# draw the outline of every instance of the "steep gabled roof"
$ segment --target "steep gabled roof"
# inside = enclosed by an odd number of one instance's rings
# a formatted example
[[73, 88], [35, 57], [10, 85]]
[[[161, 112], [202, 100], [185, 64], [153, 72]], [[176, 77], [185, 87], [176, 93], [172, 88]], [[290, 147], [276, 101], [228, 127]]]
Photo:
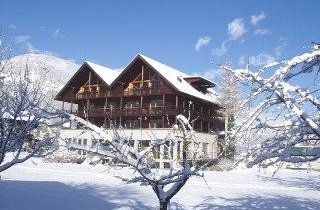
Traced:
[[171, 67], [161, 63], [146, 56], [141, 54], [137, 54], [150, 65], [160, 74], [168, 81], [179, 91], [184, 93], [210, 102], [217, 103], [217, 97], [216, 97], [212, 94], [205, 94], [199, 91], [190, 85], [184, 78], [190, 77], [190, 76], [182, 72]]
[[87, 61], [85, 61], [90, 67], [105, 83], [110, 86], [111, 84], [117, 77], [120, 73], [121, 72], [116, 71], [111, 69], [94, 63]]
[[77, 71], [69, 80], [65, 85], [59, 92], [56, 96], [55, 99], [58, 99], [58, 97], [66, 88], [66, 87], [70, 86], [70, 84], [81, 71], [86, 67], [87, 67], [97, 74], [97, 75], [106, 85], [110, 86], [111, 84], [117, 77], [120, 73], [121, 72], [117, 71], [111, 69], [94, 63], [87, 61], [85, 61]]
[[112, 86], [119, 80], [126, 71], [134, 64], [137, 59], [141, 59], [152, 68], [162, 76], [165, 80], [169, 82], [172, 87], [178, 91], [213, 103], [218, 103], [217, 96], [216, 98], [215, 94], [210, 94], [210, 92], [208, 89], [208, 95], [207, 93], [205, 94], [199, 91], [190, 85], [184, 78], [190, 77], [190, 76], [178, 70], [157, 61], [146, 56], [141, 54], [137, 54], [132, 60], [124, 69], [119, 76], [115, 79], [111, 85]]
[[[87, 66], [98, 75], [103, 82], [109, 86], [113, 86], [126, 72], [135, 62], [138, 59], [140, 59], [150, 66], [154, 70], [159, 73], [160, 76], [164, 79], [169, 82], [172, 87], [178, 91], [197, 98], [214, 103], [218, 103], [217, 94], [213, 90], [209, 88], [205, 94], [201, 92], [196, 89], [185, 80], [185, 78], [190, 78], [192, 77], [180, 71], [159, 62], [146, 56], [141, 54], [137, 54], [134, 58], [121, 72], [117, 71], [111, 69], [88, 61], [84, 62], [82, 66], [79, 69], [68, 82], [59, 92], [56, 97], [62, 93], [63, 91], [81, 70], [86, 66]], [[208, 82], [210, 80], [204, 79]]]

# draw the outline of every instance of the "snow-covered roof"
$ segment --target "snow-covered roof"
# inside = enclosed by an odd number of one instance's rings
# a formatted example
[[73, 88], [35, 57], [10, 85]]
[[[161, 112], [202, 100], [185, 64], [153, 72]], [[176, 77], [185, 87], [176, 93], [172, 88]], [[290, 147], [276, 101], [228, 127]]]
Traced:
[[120, 73], [121, 72], [116, 71], [111, 69], [94, 63], [87, 61], [85, 61], [98, 76], [102, 79], [103, 79], [106, 84], [110, 85], [117, 77]]
[[[139, 57], [147, 63], [164, 78], [175, 87], [178, 91], [213, 103], [218, 103], [218, 99], [217, 93], [208, 89], [208, 93], [203, 93], [195, 88], [187, 82], [184, 78], [191, 78], [196, 76], [191, 76], [184, 73], [171, 67], [161, 63], [142, 54], [138, 54], [128, 65], [126, 68], [121, 71], [117, 70], [113, 70], [109, 68], [87, 61], [83, 64], [87, 64], [107, 85], [111, 86], [119, 76], [119, 75], [124, 73], [128, 66], [138, 57]], [[57, 94], [59, 95], [63, 89]], [[71, 77], [70, 81], [73, 79]], [[77, 74], [76, 72], [74, 76]]]
[[184, 93], [201, 99], [204, 100], [215, 103], [219, 103], [218, 102], [216, 94], [212, 94], [208, 93], [205, 94], [199, 91], [190, 85], [184, 78], [190, 77], [190, 76], [182, 72], [171, 67], [161, 63], [146, 56], [141, 54], [137, 54], [142, 58], [150, 65], [167, 80], [179, 91]]
[[214, 82], [213, 82], [210, 80], [202, 76], [195, 75], [191, 75], [191, 76], [184, 77], [184, 79], [189, 79], [198, 78], [209, 83], [213, 84], [214, 86]]

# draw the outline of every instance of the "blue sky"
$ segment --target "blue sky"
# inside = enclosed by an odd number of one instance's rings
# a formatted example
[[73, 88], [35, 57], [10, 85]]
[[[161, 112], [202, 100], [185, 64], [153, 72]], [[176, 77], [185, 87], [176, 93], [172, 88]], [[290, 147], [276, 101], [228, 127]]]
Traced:
[[1, 4], [0, 25], [8, 28], [16, 37], [16, 50], [18, 54], [27, 50], [35, 52], [55, 54], [60, 57], [74, 60], [79, 63], [88, 60], [113, 68], [123, 67], [132, 59], [134, 55], [140, 52], [188, 73], [200, 72], [209, 76], [215, 74], [218, 66], [226, 60], [234, 66], [240, 66], [246, 64], [249, 59], [252, 66], [259, 65], [269, 61], [283, 59], [304, 51], [304, 47], [308, 47], [311, 42], [320, 42], [320, 1], [312, 0], [307, 1], [289, 0], [285, 1], [273, 0], [261, 1], [257, 0], [245, 1], [171, 1], [138, 1], [108, 1], [96, 0], [86, 1], [76, 0], [34, 1], [2, 0]]

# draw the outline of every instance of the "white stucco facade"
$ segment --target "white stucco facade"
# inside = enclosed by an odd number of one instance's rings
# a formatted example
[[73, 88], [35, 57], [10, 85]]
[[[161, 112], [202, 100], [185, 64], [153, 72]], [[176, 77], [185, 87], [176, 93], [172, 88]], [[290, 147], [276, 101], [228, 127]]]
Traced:
[[[154, 128], [152, 129], [122, 129], [118, 131], [123, 135], [129, 137], [133, 140], [132, 144], [135, 148], [139, 150], [144, 147], [149, 145], [151, 141], [155, 141], [157, 139], [163, 139], [167, 137], [171, 130], [167, 128], [156, 129]], [[83, 129], [74, 129], [66, 128], [61, 130], [60, 134], [61, 144], [68, 143], [75, 143], [90, 147], [97, 142], [93, 137], [90, 131]], [[170, 152], [164, 144], [160, 146], [158, 151], [154, 154], [155, 161], [158, 163], [160, 168], [163, 168], [166, 163], [170, 164], [174, 163], [178, 163], [182, 156], [182, 151], [183, 143], [179, 142], [176, 146], [174, 144]], [[212, 134], [196, 132], [196, 136], [202, 145], [203, 155], [203, 159], [216, 159], [218, 154], [217, 137], [216, 135]], [[79, 151], [79, 154], [87, 155], [84, 151]], [[105, 129], [112, 135], [113, 131], [109, 129]]]

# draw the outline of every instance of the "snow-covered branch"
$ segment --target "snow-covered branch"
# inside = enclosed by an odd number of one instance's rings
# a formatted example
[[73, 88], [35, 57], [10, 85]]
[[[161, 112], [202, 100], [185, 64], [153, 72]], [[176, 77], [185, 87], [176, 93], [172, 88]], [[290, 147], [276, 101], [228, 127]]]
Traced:
[[[96, 139], [103, 139], [103, 143], [93, 145], [92, 147], [75, 144], [70, 144], [69, 147], [71, 148], [84, 150], [103, 157], [108, 157], [116, 161], [131, 167], [136, 171], [138, 175], [130, 178], [124, 177], [119, 177], [126, 182], [138, 182], [144, 185], [150, 185], [158, 197], [161, 209], [166, 209], [171, 198], [182, 188], [191, 175], [200, 175], [199, 171], [202, 169], [195, 161], [202, 153], [194, 131], [188, 119], [181, 115], [177, 115], [177, 125], [172, 126], [172, 131], [163, 139], [156, 139], [152, 141], [151, 145], [139, 151], [134, 146], [130, 145], [130, 138], [123, 135], [121, 135], [121, 130], [115, 129], [111, 132], [98, 127], [83, 119], [65, 112], [66, 117], [73, 121], [76, 121], [92, 132], [92, 136]], [[173, 145], [178, 143], [182, 144], [182, 160], [176, 164], [181, 166], [172, 166], [167, 170], [160, 170], [155, 167], [155, 161], [152, 152], [160, 147], [160, 145], [165, 145], [168, 142]]]
[[222, 68], [232, 73], [245, 84], [249, 84], [251, 88], [247, 98], [240, 107], [250, 107], [251, 111], [244, 117], [243, 121], [238, 123], [233, 133], [234, 137], [238, 138], [238, 142], [247, 143], [250, 138], [252, 145], [248, 147], [242, 145], [242, 148], [246, 148], [246, 158], [249, 166], [260, 164], [267, 166], [275, 163], [279, 161], [292, 162], [302, 162], [314, 160], [319, 158], [320, 154], [316, 152], [320, 150], [306, 150], [302, 153], [295, 153], [298, 147], [303, 148], [309, 145], [320, 148], [320, 104], [319, 100], [320, 94], [319, 70], [320, 52], [319, 46], [316, 46], [310, 51], [294, 57], [288, 60], [271, 64], [256, 70], [242, 69], [233, 69], [228, 66], [223, 66]]
[[58, 135], [58, 130], [61, 125], [59, 114], [49, 107], [48, 102], [44, 100], [46, 92], [43, 89], [43, 85], [40, 78], [33, 75], [28, 63], [24, 66], [14, 66], [7, 61], [10, 57], [10, 50], [13, 46], [4, 46], [4, 41], [0, 45], [0, 172], [7, 169], [15, 164], [23, 162], [29, 158], [35, 156], [40, 157], [52, 152]]

